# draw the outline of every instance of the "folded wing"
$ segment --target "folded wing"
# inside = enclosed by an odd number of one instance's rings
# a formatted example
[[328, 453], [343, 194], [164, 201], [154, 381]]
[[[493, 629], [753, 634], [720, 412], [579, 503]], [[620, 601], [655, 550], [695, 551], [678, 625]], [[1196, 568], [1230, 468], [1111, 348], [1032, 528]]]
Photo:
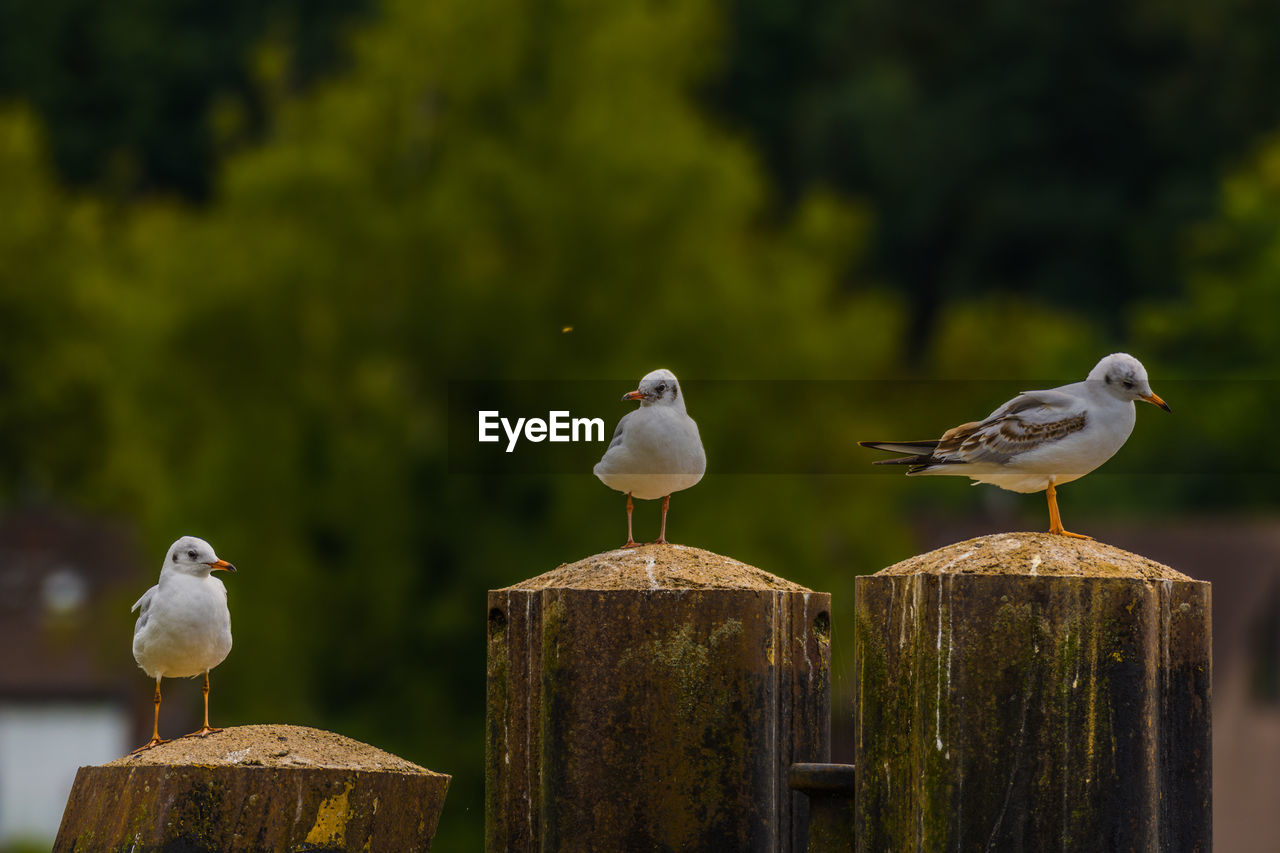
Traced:
[[135, 625], [135, 635], [145, 627], [149, 618], [149, 612], [153, 598], [158, 589], [158, 586], [153, 586], [132, 606], [131, 612], [135, 610], [139, 611], [139, 616]]
[[938, 441], [902, 442], [858, 442], [863, 446], [904, 454], [903, 458], [879, 461], [875, 464], [908, 464], [908, 475], [941, 466], [973, 464], [1003, 464], [1019, 454], [1044, 446], [1086, 428], [1087, 416], [1078, 399], [1055, 390], [1024, 392], [999, 408], [983, 421], [967, 423], [950, 429]]

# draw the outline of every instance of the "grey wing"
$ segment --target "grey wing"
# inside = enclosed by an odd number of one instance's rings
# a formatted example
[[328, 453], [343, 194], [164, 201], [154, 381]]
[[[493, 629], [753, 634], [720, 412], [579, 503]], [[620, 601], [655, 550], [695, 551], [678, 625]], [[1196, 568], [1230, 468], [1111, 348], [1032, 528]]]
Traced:
[[627, 422], [634, 412], [630, 412], [622, 417], [618, 423], [609, 445], [603, 453], [599, 462], [594, 466], [593, 471], [598, 477], [608, 473], [618, 463], [620, 455], [625, 455], [626, 451], [623, 445]]
[[1071, 395], [1055, 390], [1047, 390], [1027, 391], [1021, 393], [997, 409], [982, 423], [985, 424], [1005, 416], [1016, 415], [1041, 408], [1065, 410], [1076, 407], [1080, 401]]
[[135, 635], [147, 625], [150, 607], [158, 586], [153, 586], [132, 606], [131, 611], [138, 610], [139, 616], [135, 625]]
[[628, 420], [635, 412], [633, 411], [622, 417], [619, 421], [606, 452], [622, 444], [625, 427]]
[[1078, 398], [1055, 390], [1025, 392], [1002, 406], [984, 421], [962, 425], [946, 432], [939, 443], [933, 458], [949, 463], [1005, 463], [1015, 456], [1060, 439], [1085, 428], [1088, 414], [1080, 407]]

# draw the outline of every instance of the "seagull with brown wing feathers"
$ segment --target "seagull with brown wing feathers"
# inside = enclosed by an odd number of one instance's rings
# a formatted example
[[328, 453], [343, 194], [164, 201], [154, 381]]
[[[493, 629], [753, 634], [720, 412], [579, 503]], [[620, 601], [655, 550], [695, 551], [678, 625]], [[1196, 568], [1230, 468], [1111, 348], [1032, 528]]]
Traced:
[[1064, 530], [1056, 502], [1056, 486], [1075, 480], [1096, 469], [1115, 454], [1131, 434], [1136, 418], [1134, 400], [1144, 400], [1170, 412], [1170, 407], [1151, 390], [1145, 367], [1135, 358], [1123, 352], [1104, 356], [1083, 381], [1052, 389], [1024, 392], [1001, 406], [982, 421], [967, 423], [950, 429], [938, 440], [898, 442], [858, 442], [865, 447], [903, 454], [901, 458], [882, 460], [874, 464], [906, 464], [908, 475], [957, 475], [1023, 494], [1046, 490], [1050, 520], [1050, 533], [1086, 539], [1092, 538]]

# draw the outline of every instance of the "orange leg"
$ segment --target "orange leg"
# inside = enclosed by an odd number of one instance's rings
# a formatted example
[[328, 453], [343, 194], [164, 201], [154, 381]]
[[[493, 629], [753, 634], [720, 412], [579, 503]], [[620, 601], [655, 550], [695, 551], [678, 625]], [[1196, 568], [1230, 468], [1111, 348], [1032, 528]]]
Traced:
[[154, 713], [153, 736], [149, 742], [131, 752], [130, 754], [135, 754], [146, 750], [160, 744], [167, 743], [167, 740], [160, 738], [158, 731], [158, 721], [161, 702], [161, 693], [160, 684], [163, 676], [156, 677], [156, 686], [154, 696]]
[[1090, 536], [1075, 533], [1065, 530], [1062, 525], [1056, 499], [1056, 488], [1051, 480], [1046, 489], [1050, 518], [1050, 526], [1049, 533], [1088, 540], [1093, 540]]
[[631, 493], [627, 492], [627, 513], [628, 537], [626, 542], [623, 547], [628, 548], [639, 547], [640, 543], [636, 542], [633, 537], [632, 519], [633, 509], [633, 502]]
[[211, 733], [222, 731], [222, 728], [212, 728], [209, 723], [208, 703], [209, 689], [209, 673], [206, 669], [204, 676], [203, 690], [204, 714], [204, 719], [203, 728], [186, 736], [198, 736], [203, 737]]
[[660, 534], [656, 544], [668, 544], [665, 535], [665, 530], [669, 505], [670, 495], [666, 495], [663, 500]]

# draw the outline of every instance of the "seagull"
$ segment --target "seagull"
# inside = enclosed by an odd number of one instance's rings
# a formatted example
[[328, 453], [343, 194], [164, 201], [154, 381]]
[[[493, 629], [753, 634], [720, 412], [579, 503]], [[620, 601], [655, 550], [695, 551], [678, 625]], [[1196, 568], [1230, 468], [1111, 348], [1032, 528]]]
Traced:
[[210, 544], [196, 537], [184, 536], [172, 544], [165, 558], [158, 584], [149, 589], [130, 609], [140, 611], [133, 635], [133, 653], [138, 665], [157, 682], [154, 696], [155, 718], [152, 740], [133, 752], [140, 752], [167, 741], [159, 737], [158, 723], [161, 700], [161, 681], [163, 677], [193, 677], [204, 673], [204, 726], [192, 734], [202, 736], [221, 730], [210, 727], [208, 713], [209, 671], [225, 659], [232, 647], [232, 639], [226, 589], [221, 581], [210, 574], [216, 570], [237, 571], [232, 564], [218, 558]]
[[1126, 353], [1115, 353], [1102, 358], [1083, 381], [1047, 390], [1023, 392], [991, 413], [984, 421], [963, 424], [946, 431], [939, 440], [899, 442], [858, 442], [862, 446], [901, 454], [905, 457], [879, 461], [874, 464], [907, 464], [907, 475], [958, 475], [1020, 493], [1046, 491], [1050, 518], [1050, 533], [1085, 539], [1092, 538], [1063, 529], [1056, 501], [1056, 487], [1088, 474], [1112, 457], [1130, 436], [1136, 419], [1134, 400], [1143, 400], [1170, 412], [1170, 407], [1151, 390], [1146, 370], [1137, 359]]
[[663, 498], [661, 529], [657, 544], [666, 544], [665, 529], [671, 493], [691, 487], [700, 481], [706, 469], [705, 454], [696, 424], [687, 414], [684, 399], [676, 376], [670, 370], [658, 369], [643, 376], [637, 389], [624, 395], [623, 401], [639, 400], [640, 407], [621, 418], [604, 456], [594, 467], [593, 472], [604, 484], [627, 495], [628, 538], [624, 547], [637, 547], [632, 534], [633, 497], [644, 500]]

